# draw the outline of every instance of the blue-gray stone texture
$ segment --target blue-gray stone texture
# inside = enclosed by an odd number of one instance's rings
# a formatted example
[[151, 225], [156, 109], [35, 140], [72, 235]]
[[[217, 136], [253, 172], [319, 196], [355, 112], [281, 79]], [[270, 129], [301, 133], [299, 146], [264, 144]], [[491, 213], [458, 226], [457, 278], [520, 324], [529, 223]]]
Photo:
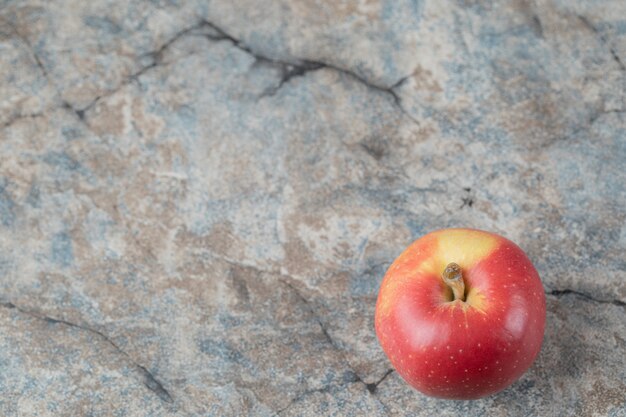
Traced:
[[[299, 0], [15, 0], [0, 0], [0, 416], [21, 416], [626, 416], [626, 5], [625, 1]], [[456, 226], [472, 227], [500, 233], [522, 246], [537, 267], [546, 291], [548, 313], [544, 347], [532, 368], [506, 391], [474, 402], [435, 400], [410, 389], [392, 369], [375, 339], [373, 317], [377, 291], [387, 266], [411, 241], [432, 230]]]

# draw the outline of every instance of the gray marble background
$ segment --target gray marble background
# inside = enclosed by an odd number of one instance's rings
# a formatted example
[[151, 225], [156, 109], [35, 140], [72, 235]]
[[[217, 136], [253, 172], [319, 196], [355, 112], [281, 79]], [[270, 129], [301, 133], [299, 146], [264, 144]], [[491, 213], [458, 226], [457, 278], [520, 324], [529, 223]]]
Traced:
[[[0, 416], [626, 416], [626, 5], [625, 1], [299, 0], [58, 0], [0, 0]], [[409, 242], [432, 230], [452, 226], [476, 227], [502, 234], [518, 243], [535, 263], [546, 289], [548, 310], [544, 346], [534, 366], [508, 390], [477, 402], [432, 400], [412, 390], [392, 370], [374, 336], [373, 315], [377, 289], [387, 267]]]

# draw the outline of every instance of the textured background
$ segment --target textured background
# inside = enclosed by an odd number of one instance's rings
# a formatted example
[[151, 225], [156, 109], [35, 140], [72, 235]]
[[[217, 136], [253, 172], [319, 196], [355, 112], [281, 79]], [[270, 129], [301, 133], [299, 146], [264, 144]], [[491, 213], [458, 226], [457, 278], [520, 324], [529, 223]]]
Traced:
[[[626, 92], [626, 3], [622, 1], [462, 1], [164, 0], [22, 1], [0, 0], [0, 416], [454, 416], [505, 415], [626, 416]], [[408, 388], [390, 368], [372, 331], [375, 297], [385, 269], [410, 241], [429, 231], [454, 225], [493, 230], [517, 242], [534, 261], [547, 291], [548, 319], [544, 347], [533, 368], [508, 390], [477, 402], [431, 400]]]

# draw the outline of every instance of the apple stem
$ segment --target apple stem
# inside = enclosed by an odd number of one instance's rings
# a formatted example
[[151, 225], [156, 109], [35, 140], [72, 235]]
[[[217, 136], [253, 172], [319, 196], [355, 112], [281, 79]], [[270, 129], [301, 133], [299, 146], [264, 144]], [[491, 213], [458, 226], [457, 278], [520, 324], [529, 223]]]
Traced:
[[458, 300], [465, 301], [465, 286], [460, 266], [453, 262], [447, 265], [442, 274], [442, 278], [445, 283], [453, 290], [454, 300]]

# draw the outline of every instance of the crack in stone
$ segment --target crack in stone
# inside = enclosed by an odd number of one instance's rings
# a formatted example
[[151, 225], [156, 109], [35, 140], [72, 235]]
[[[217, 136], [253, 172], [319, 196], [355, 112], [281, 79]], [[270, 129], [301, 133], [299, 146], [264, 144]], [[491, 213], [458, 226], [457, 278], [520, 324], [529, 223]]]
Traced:
[[61, 324], [69, 327], [76, 328], [95, 335], [102, 340], [111, 346], [131, 363], [142, 376], [144, 380], [144, 384], [148, 389], [154, 393], [163, 401], [170, 404], [174, 401], [172, 396], [162, 384], [156, 378], [149, 370], [132, 359], [130, 355], [119, 347], [115, 342], [102, 332], [85, 325], [73, 323], [63, 319], [54, 318], [41, 313], [25, 309], [14, 304], [13, 302], [0, 302], [0, 306], [9, 309], [14, 309], [27, 316], [53, 324]]
[[579, 291], [568, 289], [562, 289], [560, 290], [556, 289], [554, 289], [546, 292], [547, 295], [551, 295], [559, 298], [563, 296], [573, 295], [591, 302], [603, 304], [610, 304], [623, 307], [626, 307], [626, 302], [621, 301], [616, 299], [612, 300], [598, 299], [587, 294]]
[[626, 110], [622, 109], [613, 109], [611, 110], [601, 110], [591, 115], [588, 122], [591, 127], [601, 116], [608, 114], [625, 114]]
[[202, 21], [175, 33], [170, 39], [169, 39], [156, 49], [139, 56], [139, 59], [147, 58], [149, 59], [149, 63], [143, 66], [137, 71], [131, 74], [125, 79], [114, 89], [95, 97], [88, 105], [81, 109], [74, 110], [83, 115], [78, 117], [84, 120], [84, 114], [96, 105], [101, 100], [114, 94], [140, 77], [148, 71], [164, 64], [163, 60], [163, 56], [165, 52], [173, 43], [195, 30], [201, 29], [206, 24]]
[[[85, 122], [85, 114], [103, 99], [112, 95], [139, 78], [148, 71], [164, 64], [163, 59], [164, 52], [175, 42], [184, 36], [189, 34], [193, 31], [207, 27], [216, 32], [217, 36], [206, 34], [206, 38], [215, 41], [229, 41], [237, 48], [247, 53], [260, 62], [267, 62], [280, 67], [282, 73], [279, 82], [275, 87], [270, 87], [258, 97], [262, 98], [274, 95], [293, 78], [304, 76], [308, 73], [322, 69], [329, 69], [347, 75], [370, 89], [391, 96], [393, 104], [405, 116], [418, 126], [420, 126], [419, 121], [409, 114], [402, 104], [402, 100], [395, 90], [414, 74], [414, 72], [401, 78], [390, 86], [382, 86], [371, 82], [354, 72], [326, 62], [304, 59], [298, 59], [294, 62], [283, 61], [270, 58], [254, 51], [240, 40], [231, 35], [219, 26], [208, 20], [203, 19], [198, 22], [178, 32], [156, 49], [140, 56], [139, 58], [149, 58], [149, 62], [127, 77], [115, 88], [97, 96], [83, 108], [77, 108], [64, 100], [63, 107], [71, 110], [81, 121]], [[40, 59], [35, 53], [27, 39], [15, 32], [18, 37], [27, 45], [37, 64], [46, 78], [54, 85]]]
[[[35, 63], [42, 75], [49, 84], [58, 97], [61, 95], [59, 89], [53, 81], [52, 78], [43, 64], [41, 59], [32, 45], [26, 36], [22, 35], [12, 22], [1, 16], [0, 17], [0, 22], [4, 23], [10, 28], [10, 34], [16, 37], [21, 43], [25, 45], [27, 51]], [[54, 106], [46, 108], [43, 111], [31, 114], [19, 116], [10, 120], [1, 127], [6, 128], [12, 123], [22, 118], [29, 117], [39, 117], [44, 115], [44, 113], [54, 107]]]
[[330, 335], [326, 327], [323, 322], [316, 313], [315, 310], [310, 301], [305, 298], [294, 285], [283, 279], [278, 280], [293, 291], [296, 296], [312, 315], [319, 326], [326, 340], [343, 358], [343, 360], [350, 371], [354, 376], [354, 380], [351, 382], [358, 382], [364, 385], [368, 392], [372, 395], [375, 393], [377, 387], [387, 376], [393, 372], [393, 369], [389, 369], [382, 378], [372, 383], [366, 383], [352, 367], [349, 362], [344, 351], [335, 341]]
[[600, 117], [604, 115], [611, 114], [621, 114], [626, 113], [626, 110], [620, 109], [615, 109], [611, 110], [597, 110], [591, 113], [591, 114], [586, 122], [578, 127], [568, 134], [560, 136], [548, 141], [534, 147], [537, 150], [543, 150], [549, 148], [558, 143], [563, 142], [571, 138], [574, 138], [583, 132], [590, 130]]
[[22, 114], [12, 117], [0, 126], [0, 129], [4, 129], [10, 126], [14, 123], [20, 120], [25, 119], [33, 119], [38, 118], [43, 116], [45, 114], [42, 112], [38, 112], [36, 113]]
[[[373, 394], [371, 384], [366, 383], [351, 366], [343, 350], [332, 338], [323, 322], [316, 313], [310, 301], [306, 299], [294, 285], [287, 281], [288, 278], [299, 282], [299, 280], [291, 276], [281, 273], [277, 271], [265, 270], [254, 265], [236, 261], [209, 251], [208, 254], [214, 258], [236, 267], [250, 269], [260, 274], [266, 274], [278, 276], [278, 281], [290, 289], [296, 297], [307, 309], [320, 328], [323, 336], [328, 344], [341, 355], [348, 369], [355, 378], [348, 382], [359, 382], [363, 384], [370, 394]], [[330, 384], [325, 387], [307, 390], [295, 397], [285, 407], [275, 412], [278, 416], [294, 404], [300, 401], [308, 395], [318, 392], [328, 392], [334, 385]], [[375, 387], [390, 374], [394, 370], [389, 370], [380, 380], [375, 382]], [[384, 404], [379, 401], [382, 406], [386, 408]]]
[[320, 64], [314, 64], [306, 62], [300, 65], [284, 64], [280, 64], [281, 72], [281, 77], [278, 84], [265, 90], [259, 97], [259, 99], [266, 97], [273, 96], [287, 83], [293, 78], [297, 77], [301, 77], [305, 75], [309, 72], [318, 70], [324, 67]]
[[340, 346], [338, 346], [334, 340], [330, 335], [326, 327], [322, 321], [316, 313], [310, 301], [305, 298], [294, 285], [283, 279], [278, 280], [289, 288], [296, 296], [312, 315], [314, 319], [318, 324], [324, 336], [327, 341], [333, 348], [341, 353], [348, 366], [353, 373], [356, 375], [358, 374], [350, 367], [348, 362], [343, 351]]
[[[66, 101], [61, 98], [62, 96], [60, 88], [56, 84], [44, 66], [42, 61], [36, 52], [29, 40], [19, 32], [12, 22], [8, 21], [0, 16], [0, 21], [4, 22], [11, 30], [11, 34], [21, 41], [26, 47], [42, 74], [61, 101], [60, 107], [68, 110], [78, 118], [89, 130], [93, 132], [85, 119], [85, 113], [86, 109], [78, 109]], [[27, 115], [28, 117], [43, 116], [46, 111], [56, 108], [58, 106], [53, 106], [42, 112], [31, 115]], [[15, 121], [17, 121], [12, 119], [6, 124], [2, 126], [3, 129]], [[100, 97], [98, 97], [87, 107], [91, 107]], [[122, 86], [115, 90], [119, 90]]]
[[531, 27], [536, 36], [540, 38], [544, 38], [544, 30], [542, 22], [538, 14], [533, 13], [531, 19]]
[[[258, 61], [272, 63], [283, 68], [283, 74], [277, 86], [269, 89], [262, 93], [260, 98], [273, 95], [291, 79], [315, 71], [322, 69], [329, 69], [346, 75], [356, 80], [368, 88], [391, 96], [394, 104], [403, 114], [418, 126], [421, 124], [405, 110], [402, 104], [400, 96], [394, 90], [404, 83], [412, 74], [410, 74], [401, 78], [390, 86], [382, 86], [371, 82], [359, 75], [355, 72], [335, 65], [327, 62], [305, 59], [297, 59], [296, 62], [290, 62], [273, 59], [254, 51], [240, 40], [231, 35], [221, 27], [210, 21], [205, 19], [204, 23], [218, 33], [218, 37], [206, 36], [210, 39], [219, 41], [222, 40], [228, 40], [237, 48], [251, 55]], [[289, 70], [290, 67], [294, 69]]]
[[[307, 309], [314, 319], [320, 328], [323, 335], [328, 344], [341, 355], [348, 369], [355, 378], [350, 382], [358, 382], [362, 383], [370, 394], [373, 395], [377, 387], [387, 376], [393, 372], [393, 369], [388, 370], [382, 378], [373, 383], [366, 383], [351, 366], [344, 351], [335, 341], [330, 335], [323, 321], [320, 319], [310, 301], [306, 299], [294, 285], [290, 283], [287, 279], [291, 279], [300, 282], [300, 280], [285, 274], [275, 271], [264, 270], [253, 265], [232, 260], [209, 251], [210, 256], [234, 266], [252, 269], [258, 273], [275, 275], [279, 277], [278, 281], [290, 289], [298, 299]], [[306, 391], [292, 399], [287, 406], [276, 412], [279, 415], [293, 405], [308, 395], [317, 392], [326, 392], [331, 389], [332, 384], [327, 385], [329, 386]], [[378, 400], [377, 400], [385, 410], [387, 406]]]
[[297, 60], [297, 62], [291, 62], [274, 59], [254, 51], [240, 40], [231, 35], [219, 26], [207, 20], [203, 20], [204, 24], [209, 27], [218, 34], [217, 36], [207, 35], [207, 38], [214, 41], [227, 41], [232, 42], [233, 46], [252, 56], [257, 62], [263, 62], [277, 66], [281, 69], [281, 77], [278, 84], [265, 90], [259, 97], [259, 99], [266, 97], [273, 96], [286, 84], [293, 78], [300, 77], [310, 72], [329, 67], [323, 63], [306, 60]]
[[50, 80], [49, 75], [41, 60], [30, 42], [26, 37], [22, 35], [12, 22], [3, 17], [0, 16], [0, 21], [4, 22], [10, 29], [12, 34], [24, 44], [26, 45], [28, 51], [32, 57], [38, 67], [46, 79]]
[[[340, 388], [345, 385], [339, 385], [335, 386], [332, 384], [330, 384], [321, 388], [306, 390], [292, 399], [286, 406], [276, 411], [276, 415], [280, 415], [286, 411], [294, 405], [301, 401], [310, 395], [317, 393], [326, 393], [330, 392], [334, 388]], [[379, 384], [385, 380], [390, 374], [394, 372], [394, 369], [389, 369], [384, 375], [384, 376], [377, 381], [373, 383], [368, 384], [361, 380], [355, 372], [355, 379], [348, 382], [359, 382], [365, 385], [370, 394], [374, 394]], [[381, 401], [377, 400], [384, 408], [387, 411], [387, 407]]]
[[87, 123], [85, 119], [85, 111], [76, 108], [68, 102], [64, 100], [61, 107], [69, 111], [75, 115], [79, 120], [81, 122], [89, 128], [89, 126]]
[[372, 83], [354, 72], [328, 63], [316, 61], [307, 61], [315, 64], [319, 64], [321, 68], [327, 68], [344, 74], [354, 79], [373, 91], [377, 91], [391, 96], [394, 104], [398, 109], [402, 113], [410, 120], [419, 127], [420, 125], [419, 121], [409, 114], [403, 105], [400, 97], [395, 90], [395, 89], [403, 84], [406, 80], [412, 76], [412, 74], [403, 77], [399, 80], [388, 87], [382, 86]]
[[621, 59], [613, 47], [611, 46], [609, 41], [599, 30], [591, 21], [584, 16], [578, 15], [578, 19], [592, 32], [598, 37], [603, 45], [608, 48], [613, 60], [616, 62], [622, 71], [626, 71], [626, 66]]
[[394, 372], [394, 369], [388, 369], [387, 371], [379, 380], [372, 383], [366, 383], [366, 387], [370, 393], [374, 394], [376, 392], [378, 385], [384, 381], [390, 374]]

